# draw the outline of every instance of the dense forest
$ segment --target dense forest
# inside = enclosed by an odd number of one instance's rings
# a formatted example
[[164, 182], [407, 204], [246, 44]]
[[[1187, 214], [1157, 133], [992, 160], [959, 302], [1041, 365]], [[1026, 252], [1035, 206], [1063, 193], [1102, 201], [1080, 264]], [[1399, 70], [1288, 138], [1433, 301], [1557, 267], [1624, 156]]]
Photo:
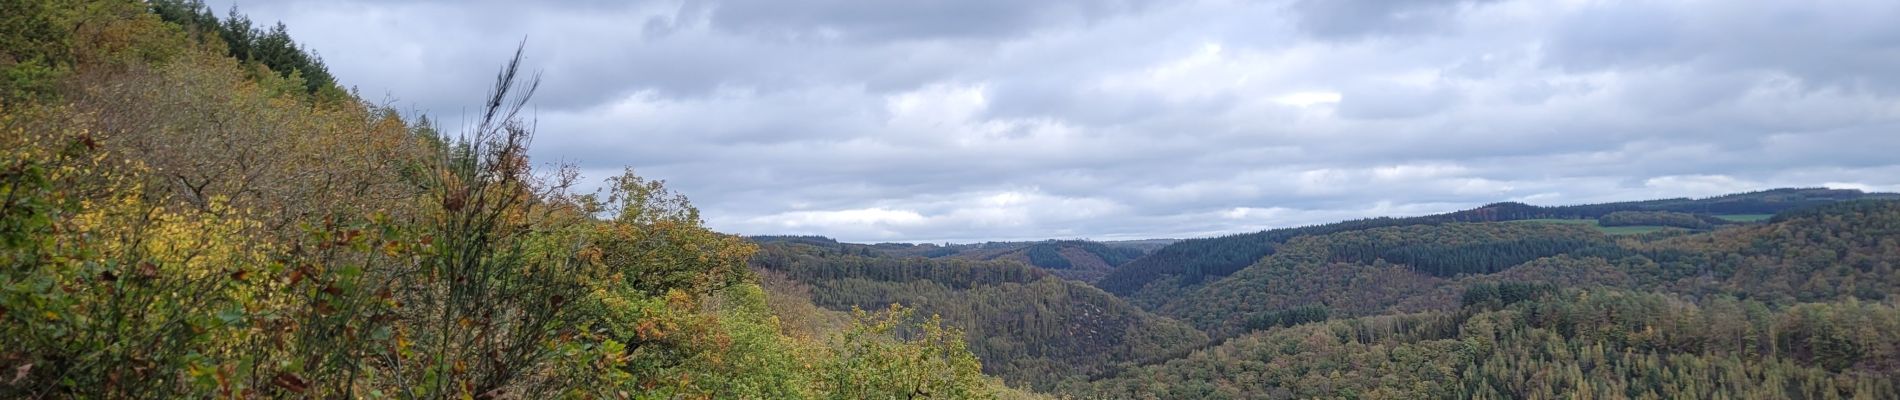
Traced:
[[[1722, 222], [1718, 229], [1621, 235], [1558, 218], [1488, 222], [1393, 223], [1393, 218], [1335, 225], [1273, 244], [1273, 253], [1213, 282], [1191, 285], [1146, 300], [1148, 314], [1106, 292], [1076, 304], [1075, 289], [1054, 284], [1047, 269], [1020, 262], [971, 263], [871, 251], [839, 251], [857, 246], [824, 239], [770, 242], [754, 259], [754, 266], [809, 283], [816, 306], [839, 310], [891, 301], [940, 312], [951, 325], [968, 326], [972, 346], [988, 370], [1029, 388], [1085, 398], [1546, 398], [1571, 396], [1625, 398], [1890, 398], [1900, 395], [1900, 340], [1894, 295], [1900, 292], [1900, 201], [1863, 199], [1792, 208], [1762, 222]], [[1099, 309], [1142, 322], [1172, 345], [1130, 348], [1111, 342], [1086, 343], [1102, 337], [1098, 321], [1075, 316]], [[1062, 345], [1094, 350], [1123, 346], [1129, 353], [1121, 357], [1075, 358]], [[1642, 212], [1634, 217], [1705, 221], [1706, 214], [1661, 214]], [[1040, 290], [984, 290], [986, 286], [1030, 285], [1044, 285]], [[900, 272], [870, 265], [943, 272]], [[1169, 318], [1187, 323], [1192, 328], [1169, 328]], [[1026, 309], [1011, 304], [1070, 305]], [[1039, 352], [1020, 352], [1024, 345], [1046, 347]], [[1024, 370], [1026, 360], [1049, 368]]]
[[1825, 188], [1778, 189], [1705, 198], [1552, 206], [1504, 202], [1438, 215], [1375, 218], [1183, 240], [856, 244], [818, 236], [738, 236], [711, 230], [687, 197], [628, 168], [585, 193], [573, 166], [539, 166], [527, 156], [536, 126], [522, 117], [539, 83], [518, 48], [496, 71], [468, 124], [449, 127], [358, 98], [281, 24], [259, 26], [236, 9], [219, 14], [196, 0], [17, 0], [0, 12], [0, 397], [9, 398], [1182, 398], [1900, 398], [1900, 195]]
[[1900, 310], [1891, 305], [1851, 300], [1777, 307], [1762, 302], [1722, 296], [1693, 301], [1657, 293], [1632, 293], [1612, 289], [1558, 290], [1550, 286], [1499, 290], [1497, 285], [1471, 286], [1471, 301], [1451, 310], [1338, 319], [1259, 331], [1174, 360], [1121, 371], [1074, 392], [1083, 397], [1130, 398], [1664, 398], [1892, 398], [1899, 394], [1894, 366], [1900, 350]]

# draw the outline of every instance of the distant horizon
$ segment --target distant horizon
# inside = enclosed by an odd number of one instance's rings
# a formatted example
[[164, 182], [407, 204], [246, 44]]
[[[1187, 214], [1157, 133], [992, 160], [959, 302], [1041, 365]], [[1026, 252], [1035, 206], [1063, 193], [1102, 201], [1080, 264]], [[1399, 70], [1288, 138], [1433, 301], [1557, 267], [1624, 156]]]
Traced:
[[[927, 244], [974, 245], [993, 242], [1000, 243], [1015, 243], [1074, 240], [1100, 242], [1117, 242], [1159, 240], [1179, 241], [1258, 232], [1267, 230], [1291, 228], [1371, 218], [1390, 217], [1398, 218], [1434, 215], [1474, 209], [1488, 205], [1515, 201], [1492, 201], [1448, 211], [1413, 215], [1378, 215], [1294, 225], [1276, 226], [1255, 230], [1222, 233], [1203, 236], [1165, 237], [1151, 237], [1131, 239], [1110, 239], [1078, 237], [1020, 238], [965, 241], [947, 240], [927, 241], [885, 240], [862, 241], [817, 234], [780, 234], [767, 233], [761, 234], [725, 232], [745, 237], [822, 237], [843, 243], [858, 244], [875, 244], [894, 243], [920, 245]], [[1900, 192], [1872, 191], [1857, 188], [1813, 186], [1811, 187], [1780, 187], [1752, 190], [1698, 197], [1670, 197], [1617, 200], [1590, 203], [1550, 204], [1520, 203], [1540, 207], [1561, 207], [1628, 202], [1681, 199], [1704, 200], [1736, 195], [1786, 190], [1805, 190], [1810, 189], [1833, 190], [1852, 190], [1867, 195], [1900, 195]]]

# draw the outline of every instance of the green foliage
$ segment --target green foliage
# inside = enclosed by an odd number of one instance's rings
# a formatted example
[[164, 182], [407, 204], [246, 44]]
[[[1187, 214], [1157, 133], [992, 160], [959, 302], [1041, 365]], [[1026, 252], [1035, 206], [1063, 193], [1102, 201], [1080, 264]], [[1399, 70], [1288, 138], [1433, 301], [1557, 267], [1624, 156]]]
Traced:
[[821, 366], [821, 375], [830, 398], [880, 399], [917, 398], [994, 398], [985, 385], [977, 359], [966, 350], [962, 332], [942, 326], [941, 318], [934, 316], [919, 324], [909, 323], [914, 311], [894, 305], [881, 313], [869, 313], [859, 309], [851, 310], [856, 322], [838, 338], [838, 355]]
[[72, 33], [63, 28], [71, 12], [61, 8], [58, 3], [50, 0], [22, 0], [7, 2], [5, 13], [0, 13], [0, 104], [50, 95], [55, 89], [53, 85], [70, 69], [74, 59], [71, 49]]
[[336, 82], [319, 56], [297, 44], [289, 35], [285, 24], [279, 23], [267, 29], [258, 27], [246, 16], [239, 13], [235, 6], [221, 22], [201, 0], [155, 0], [150, 3], [153, 13], [165, 20], [205, 36], [214, 36], [222, 42], [229, 56], [242, 61], [260, 64], [283, 77], [299, 81], [304, 92], [337, 96], [341, 94]]
[[1467, 286], [1461, 300], [1462, 307], [1487, 307], [1496, 308], [1530, 300], [1534, 300], [1557, 292], [1557, 286], [1548, 283], [1506, 282], [1499, 283], [1477, 283]]
[[1277, 327], [1288, 327], [1306, 323], [1324, 321], [1329, 318], [1330, 311], [1327, 307], [1320, 305], [1305, 305], [1284, 310], [1272, 311], [1256, 314], [1248, 318], [1247, 328], [1253, 330], [1260, 330]]
[[1066, 258], [1059, 254], [1059, 247], [1053, 244], [1040, 244], [1029, 247], [1026, 251], [1026, 256], [1030, 259], [1030, 264], [1038, 267], [1050, 269], [1068, 269], [1073, 267], [1072, 263]]
[[103, 68], [122, 68], [160, 63], [181, 52], [185, 42], [175, 28], [146, 13], [141, 3], [124, 1], [12, 0], [4, 3], [4, 11], [0, 11], [0, 105], [20, 106], [26, 103], [51, 101], [60, 97], [76, 71]]

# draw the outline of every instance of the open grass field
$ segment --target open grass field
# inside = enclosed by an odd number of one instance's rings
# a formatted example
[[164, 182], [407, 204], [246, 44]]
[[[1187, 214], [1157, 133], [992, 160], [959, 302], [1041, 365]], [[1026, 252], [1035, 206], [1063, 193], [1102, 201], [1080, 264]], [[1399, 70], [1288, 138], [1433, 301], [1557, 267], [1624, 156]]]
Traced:
[[1674, 229], [1684, 229], [1680, 228], [1663, 226], [1627, 226], [1605, 227], [1597, 227], [1606, 234], [1615, 235], [1625, 235], [1642, 234]]
[[1716, 215], [1715, 217], [1734, 222], [1760, 222], [1772, 218], [1774, 214], [1726, 214], [1724, 215]]
[[1600, 226], [1597, 220], [1591, 219], [1530, 219], [1524, 220], [1508, 221], [1515, 223], [1548, 223], [1565, 224], [1586, 225], [1594, 227], [1607, 234], [1614, 235], [1626, 235], [1650, 233], [1670, 229], [1682, 229], [1680, 228], [1661, 226], [1622, 226], [1608, 227]]
[[1528, 219], [1526, 220], [1521, 220], [1511, 221], [1509, 222], [1526, 223], [1553, 223], [1568, 224], [1591, 225], [1597, 225], [1598, 221], [1594, 219]]

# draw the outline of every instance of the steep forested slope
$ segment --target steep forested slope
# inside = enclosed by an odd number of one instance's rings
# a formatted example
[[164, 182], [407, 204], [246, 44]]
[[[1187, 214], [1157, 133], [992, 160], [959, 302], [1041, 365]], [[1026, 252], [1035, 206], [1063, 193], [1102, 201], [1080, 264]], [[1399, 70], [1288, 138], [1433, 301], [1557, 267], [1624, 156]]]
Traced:
[[526, 157], [533, 126], [518, 118], [536, 87], [516, 55], [492, 81], [475, 119], [451, 135], [429, 122], [357, 99], [331, 81], [320, 60], [291, 41], [284, 28], [258, 29], [236, 12], [221, 20], [195, 1], [21, 0], [0, 3], [0, 371], [0, 398], [967, 398], [1014, 394], [984, 376], [958, 331], [899, 307], [852, 314], [824, 336], [798, 335], [778, 322], [758, 281], [744, 265], [755, 247], [738, 237], [711, 232], [685, 197], [629, 171], [608, 181], [598, 196], [570, 192], [572, 171], [541, 171]]

